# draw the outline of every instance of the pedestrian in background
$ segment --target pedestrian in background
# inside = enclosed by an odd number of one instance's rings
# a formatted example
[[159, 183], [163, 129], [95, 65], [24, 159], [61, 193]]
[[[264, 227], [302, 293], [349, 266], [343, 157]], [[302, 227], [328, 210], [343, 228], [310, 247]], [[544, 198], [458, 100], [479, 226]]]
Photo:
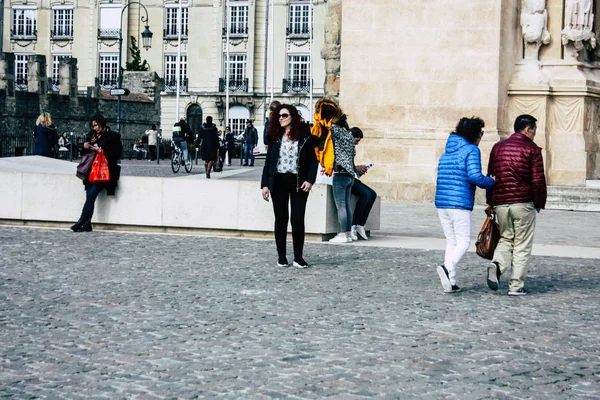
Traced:
[[[371, 188], [359, 180], [361, 179], [355, 179], [351, 189], [351, 194], [356, 196], [358, 198], [352, 218], [351, 237], [353, 241], [358, 240], [360, 238], [367, 241], [368, 239], [365, 229], [365, 225], [371, 210], [377, 198], [377, 193]], [[354, 127], [349, 130], [353, 135], [355, 146], [357, 146], [363, 138], [363, 133], [361, 129], [357, 127]], [[364, 176], [369, 171], [369, 166], [365, 165], [355, 165], [355, 169], [357, 178]]]
[[356, 176], [354, 163], [355, 151], [355, 141], [346, 121], [346, 117], [337, 103], [330, 99], [321, 99], [316, 103], [314, 123], [320, 125], [320, 136], [326, 136], [330, 130], [334, 149], [332, 189], [337, 212], [339, 228], [336, 236], [328, 241], [335, 243], [347, 243], [352, 242], [351, 231], [353, 213], [350, 200], [352, 187]]
[[487, 190], [494, 186], [494, 179], [482, 174], [481, 163], [481, 155], [478, 146], [483, 135], [484, 120], [474, 117], [472, 118], [461, 118], [454, 131], [450, 134], [445, 147], [445, 152], [439, 160], [436, 188], [435, 203], [446, 240], [444, 263], [436, 268], [444, 291], [448, 293], [457, 292], [461, 290], [456, 281], [456, 266], [469, 248], [471, 233], [471, 216], [474, 203], [476, 185]]
[[270, 103], [269, 110], [266, 116], [265, 125], [263, 131], [263, 142], [265, 146], [265, 149], [268, 150], [269, 139], [268, 136], [268, 127], [272, 119], [277, 117], [273, 115], [274, 112], [281, 103], [276, 100]]
[[148, 144], [150, 155], [150, 159], [151, 161], [155, 161], [157, 156], [157, 139], [158, 133], [156, 129], [156, 125], [152, 124], [151, 128], [145, 131], [145, 133], [148, 137]]
[[56, 149], [58, 145], [58, 136], [56, 127], [52, 123], [52, 118], [50, 114], [45, 112], [40, 114], [36, 121], [36, 127], [34, 133], [34, 155], [38, 155], [46, 157], [51, 157], [53, 158], [57, 156]]
[[[231, 131], [228, 125], [225, 130], [224, 149], [222, 156], [223, 164], [226, 161], [228, 161], [228, 165], [231, 166], [231, 161], [233, 157], [233, 153], [235, 144], [235, 136]], [[225, 159], [227, 154], [228, 160]]]
[[200, 153], [201, 157], [205, 162], [206, 178], [210, 179], [210, 173], [214, 162], [218, 160], [220, 144], [217, 127], [213, 123], [213, 118], [210, 116], [206, 116], [206, 122], [201, 127], [196, 146], [196, 151], [198, 151], [198, 147], [200, 147]]
[[294, 256], [293, 266], [300, 268], [310, 267], [303, 257], [303, 250], [305, 238], [305, 213], [309, 192], [316, 179], [318, 165], [314, 149], [315, 141], [307, 124], [303, 121], [295, 107], [291, 105], [282, 104], [276, 108], [275, 113], [279, 118], [272, 120], [269, 126], [269, 145], [262, 174], [261, 185], [263, 200], [268, 201], [271, 196], [275, 219], [274, 230], [278, 259], [277, 266], [288, 267], [288, 263], [286, 255], [286, 243], [288, 220], [291, 224]]
[[493, 189], [487, 191], [487, 203], [494, 207], [498, 220], [501, 238], [495, 250], [493, 258], [487, 272], [487, 285], [494, 291], [498, 291], [500, 276], [512, 267], [512, 273], [509, 283], [508, 296], [519, 296], [528, 294], [524, 286], [530, 261], [536, 221], [536, 214], [545, 207], [547, 191], [541, 148], [533, 142], [537, 128], [534, 116], [525, 114], [517, 117], [514, 123], [515, 132], [510, 137], [495, 144], [491, 150], [487, 174], [495, 177], [496, 183]]
[[120, 134], [116, 133], [106, 126], [106, 121], [102, 114], [96, 114], [90, 121], [90, 131], [87, 135], [83, 146], [82, 155], [92, 152], [97, 154], [102, 150], [107, 160], [110, 177], [110, 182], [102, 183], [95, 182], [91, 183], [86, 178], [83, 182], [86, 192], [86, 199], [79, 220], [70, 228], [75, 232], [87, 232], [92, 231], [92, 227], [91, 220], [93, 216], [94, 208], [96, 199], [103, 189], [106, 189], [108, 196], [115, 195], [115, 191], [120, 175], [120, 167], [117, 162], [121, 157], [123, 148]]
[[[244, 162], [243, 166], [254, 166], [254, 149], [258, 142], [258, 134], [257, 130], [253, 125], [251, 120], [247, 120], [246, 127], [243, 134], [244, 148]], [[250, 157], [250, 164], [248, 164], [248, 160]]]

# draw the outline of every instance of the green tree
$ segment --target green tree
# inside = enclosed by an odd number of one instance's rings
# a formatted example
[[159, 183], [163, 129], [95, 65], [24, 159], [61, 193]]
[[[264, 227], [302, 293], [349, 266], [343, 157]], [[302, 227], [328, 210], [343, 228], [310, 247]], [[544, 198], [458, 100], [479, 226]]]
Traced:
[[131, 45], [130, 49], [132, 60], [131, 62], [126, 62], [126, 71], [149, 71], [149, 66], [145, 58], [142, 63], [142, 61], [139, 47], [138, 46], [135, 37], [131, 36]]

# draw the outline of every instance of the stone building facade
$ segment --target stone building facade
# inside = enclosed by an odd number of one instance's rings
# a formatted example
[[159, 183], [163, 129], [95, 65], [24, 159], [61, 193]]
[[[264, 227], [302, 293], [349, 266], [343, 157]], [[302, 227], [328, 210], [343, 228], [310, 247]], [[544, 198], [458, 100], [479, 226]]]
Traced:
[[437, 161], [442, 153], [448, 135], [462, 116], [477, 116], [486, 120], [485, 134], [481, 145], [484, 168], [491, 148], [495, 142], [511, 134], [513, 121], [518, 114], [529, 113], [538, 119], [537, 144], [543, 148], [548, 184], [558, 186], [588, 186], [600, 179], [599, 121], [600, 91], [600, 54], [595, 42], [599, 27], [600, 0], [506, 0], [468, 1], [438, 0], [432, 1], [328, 0], [325, 51], [328, 95], [338, 96], [352, 126], [362, 127], [366, 137], [357, 149], [357, 161], [375, 161], [376, 165], [365, 178], [384, 198], [408, 201], [432, 201], [435, 187]]
[[[77, 73], [77, 60], [73, 58], [60, 60], [59, 72], [58, 91], [48, 90], [49, 81], [46, 75], [46, 57], [42, 55], [32, 55], [27, 58], [29, 73], [26, 90], [16, 90], [14, 63], [15, 54], [11, 53], [0, 53], [0, 137], [7, 135], [27, 136], [32, 133], [37, 118], [41, 112], [49, 112], [53, 117], [53, 122], [60, 132], [73, 132], [75, 136], [85, 135], [89, 130], [90, 117], [99, 112], [105, 116], [110, 127], [114, 130], [116, 117], [116, 98], [97, 87], [88, 87], [84, 95], [78, 90]], [[157, 81], [152, 72], [133, 73], [124, 78], [131, 80], [131, 87], [139, 86], [135, 94], [121, 102], [121, 133], [125, 143], [140, 139], [151, 124], [158, 124], [160, 105], [157, 90], [152, 96], [142, 93], [147, 84]], [[15, 155], [12, 149], [3, 148], [3, 154]], [[30, 155], [27, 151], [24, 155]]]
[[[156, 73], [160, 80], [160, 127], [165, 137], [170, 136], [173, 123], [182, 115], [189, 116], [192, 127], [197, 129], [205, 116], [211, 115], [220, 129], [229, 124], [236, 130], [243, 129], [243, 122], [249, 118], [262, 126], [270, 98], [298, 105], [306, 119], [312, 119], [311, 88], [314, 104], [323, 94], [324, 62], [319, 53], [323, 46], [326, 0], [142, 0], [143, 5], [116, 0], [81, 1], [77, 0], [5, 0], [3, 10], [3, 49], [16, 55], [15, 78], [18, 91], [26, 88], [27, 65], [26, 58], [31, 55], [45, 55], [48, 61], [46, 74], [51, 81], [50, 89], [58, 90], [58, 67], [60, 58], [71, 57], [78, 59], [79, 92], [84, 92], [89, 86], [99, 86], [104, 89], [116, 88], [119, 64], [125, 67], [125, 61], [131, 61], [131, 37], [136, 39], [138, 47], [142, 48], [141, 34], [147, 24], [153, 35], [151, 47], [141, 51], [141, 57], [148, 62], [150, 71]], [[230, 61], [229, 97], [225, 90], [227, 53]], [[309, 22], [312, 26], [314, 42], [310, 41]], [[123, 38], [121, 54], [119, 54], [119, 36]]]

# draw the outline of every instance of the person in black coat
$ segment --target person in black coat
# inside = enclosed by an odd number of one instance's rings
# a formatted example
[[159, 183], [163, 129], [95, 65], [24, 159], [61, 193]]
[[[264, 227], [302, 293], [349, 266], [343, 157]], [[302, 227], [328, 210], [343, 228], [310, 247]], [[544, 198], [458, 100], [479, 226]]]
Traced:
[[56, 157], [55, 149], [58, 143], [58, 136], [56, 127], [52, 123], [52, 118], [50, 114], [44, 111], [36, 120], [36, 128], [34, 132], [34, 155], [38, 155], [52, 158]]
[[[274, 229], [278, 258], [277, 266], [288, 267], [288, 262], [286, 256], [286, 242], [288, 219], [291, 221], [294, 255], [294, 266], [300, 268], [308, 268], [308, 264], [303, 258], [303, 251], [305, 236], [305, 213], [309, 192], [316, 179], [318, 164], [314, 150], [316, 143], [315, 137], [311, 136], [309, 126], [303, 121], [295, 107], [291, 105], [282, 104], [277, 107], [273, 115], [278, 117], [270, 122], [268, 133], [269, 143], [261, 180], [262, 195], [264, 200], [268, 202], [272, 198], [275, 220]], [[289, 215], [288, 204], [291, 204], [291, 219]]]
[[229, 155], [228, 165], [231, 166], [231, 161], [233, 157], [233, 152], [235, 144], [235, 137], [233, 133], [231, 131], [229, 126], [227, 126], [225, 130], [224, 149], [223, 154], [221, 155], [223, 163], [225, 163], [225, 159], [227, 154]]
[[104, 183], [95, 182], [91, 183], [86, 178], [83, 182], [86, 192], [86, 200], [84, 204], [80, 218], [71, 228], [75, 232], [87, 232], [92, 231], [92, 226], [91, 221], [93, 214], [96, 199], [103, 189], [106, 189], [108, 195], [114, 195], [116, 186], [120, 176], [120, 167], [117, 162], [121, 157], [123, 148], [120, 134], [113, 132], [110, 128], [106, 126], [106, 119], [100, 114], [96, 114], [90, 121], [91, 131], [87, 134], [86, 139], [83, 145], [82, 155], [92, 152], [98, 154], [102, 149], [108, 162], [108, 166], [110, 177], [110, 182]]
[[200, 156], [205, 162], [206, 178], [210, 179], [210, 173], [213, 163], [218, 160], [220, 145], [217, 127], [212, 122], [212, 116], [206, 116], [206, 122], [201, 127], [198, 137], [198, 143], [196, 147], [200, 144]]

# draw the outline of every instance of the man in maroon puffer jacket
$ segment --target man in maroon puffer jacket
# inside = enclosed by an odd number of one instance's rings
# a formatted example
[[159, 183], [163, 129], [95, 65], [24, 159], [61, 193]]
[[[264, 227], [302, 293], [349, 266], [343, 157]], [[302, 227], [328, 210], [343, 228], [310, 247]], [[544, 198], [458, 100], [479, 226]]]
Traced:
[[545, 207], [546, 199], [546, 184], [541, 149], [533, 141], [536, 131], [536, 119], [529, 115], [520, 115], [514, 122], [515, 133], [508, 138], [497, 143], [492, 147], [488, 167], [488, 176], [493, 176], [496, 182], [494, 188], [487, 191], [487, 202], [496, 209], [501, 237], [487, 272], [487, 285], [494, 291], [498, 290], [500, 275], [512, 267], [512, 274], [509, 283], [509, 296], [527, 295], [524, 284], [531, 256], [536, 218], [536, 213]]

